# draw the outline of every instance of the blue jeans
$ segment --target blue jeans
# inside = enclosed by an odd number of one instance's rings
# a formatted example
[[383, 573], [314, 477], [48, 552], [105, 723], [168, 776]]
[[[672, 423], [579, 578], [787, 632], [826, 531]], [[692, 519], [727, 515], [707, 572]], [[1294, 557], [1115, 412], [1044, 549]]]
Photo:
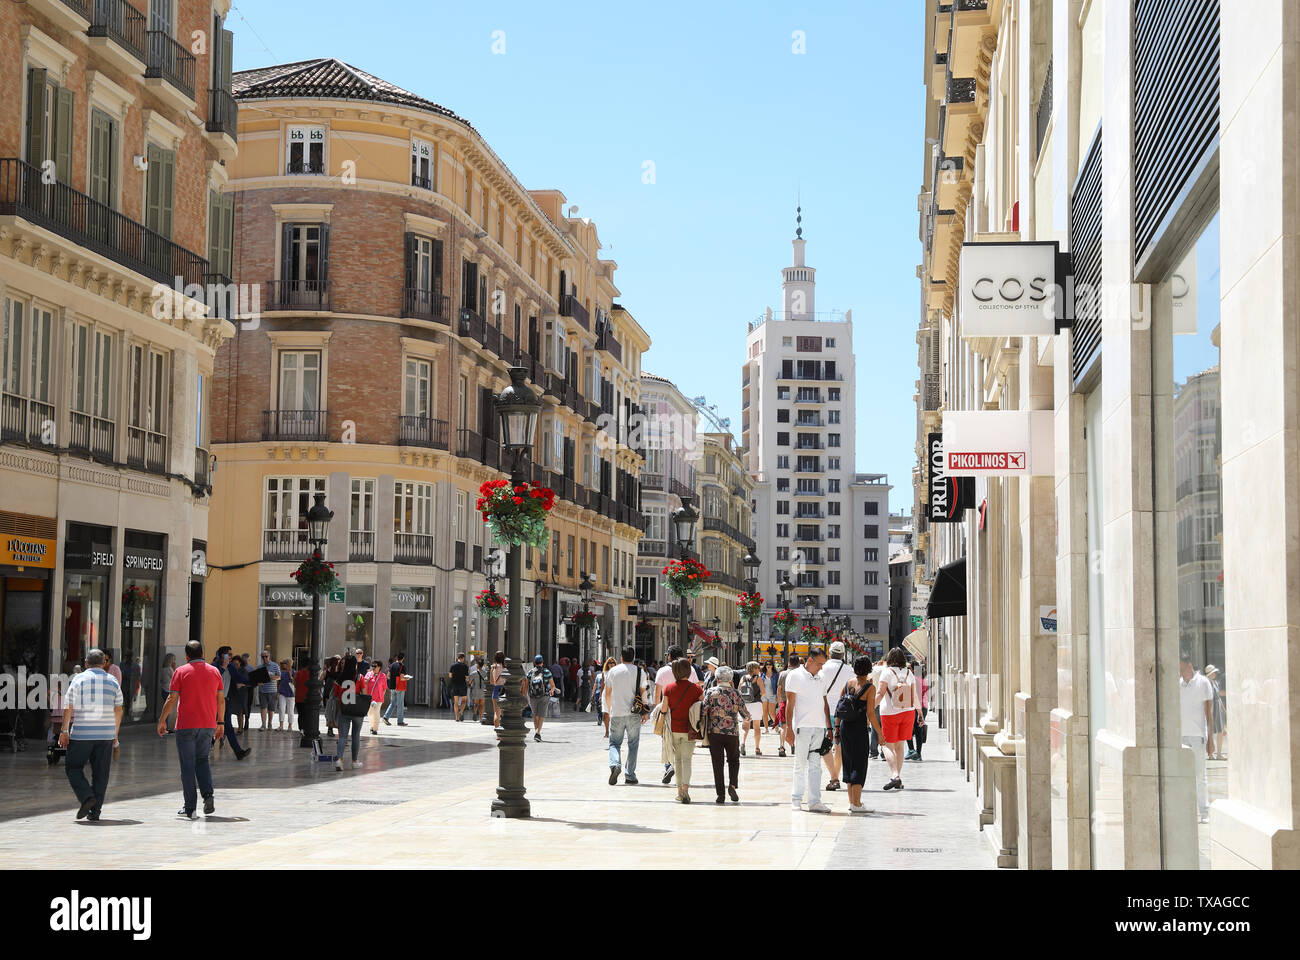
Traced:
[[349, 727], [352, 733], [351, 746], [351, 759], [355, 762], [358, 758], [362, 724], [366, 717], [361, 716], [348, 716], [340, 711], [338, 733], [338, 758], [342, 759], [345, 747], [348, 743], [349, 733]]
[[[642, 722], [640, 717], [631, 715], [619, 716], [610, 715], [609, 725], [609, 767], [623, 766], [626, 776], [634, 778]], [[627, 762], [625, 766], [621, 762], [620, 750], [625, 734], [627, 738]]]
[[230, 745], [236, 754], [242, 753], [242, 748], [237, 735], [231, 722], [232, 710], [232, 705], [229, 699], [226, 702], [226, 707], [223, 722], [225, 733], [225, 739]]
[[[111, 769], [113, 740], [70, 740], [65, 756], [65, 772], [79, 803], [83, 802], [93, 796], [96, 801], [90, 812], [98, 816], [104, 802]], [[88, 782], [83, 769], [88, 762], [91, 766], [92, 780]]]
[[394, 690], [392, 693], [392, 698], [390, 703], [383, 713], [383, 717], [387, 719], [396, 707], [397, 712], [397, 719], [399, 723], [404, 723], [404, 705], [405, 691], [398, 691]]
[[214, 794], [209, 759], [215, 728], [189, 728], [176, 730], [174, 734], [178, 748], [185, 810], [192, 813], [197, 807], [198, 794], [207, 799]]

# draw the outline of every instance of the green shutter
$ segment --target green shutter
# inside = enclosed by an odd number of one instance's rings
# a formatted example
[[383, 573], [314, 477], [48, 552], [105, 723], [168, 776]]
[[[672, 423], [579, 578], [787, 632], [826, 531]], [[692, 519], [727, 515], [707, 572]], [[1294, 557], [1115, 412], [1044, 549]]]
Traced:
[[109, 117], [101, 111], [93, 110], [92, 115], [90, 151], [89, 192], [93, 200], [111, 207], [113, 191], [113, 168], [112, 123]]
[[38, 170], [48, 155], [47, 149], [48, 133], [46, 126], [47, 71], [40, 68], [32, 68], [28, 70], [29, 88], [27, 122], [27, 162]]
[[162, 215], [162, 199], [163, 155], [165, 151], [152, 144], [147, 144], [147, 154], [145, 226], [156, 233], [161, 233]]
[[220, 273], [220, 252], [221, 218], [220, 196], [217, 191], [209, 189], [207, 257], [211, 271]]
[[162, 222], [164, 228], [160, 231], [162, 235], [170, 239], [172, 235], [173, 223], [175, 155], [172, 151], [162, 151], [164, 159], [164, 165], [161, 195], [163, 217]]
[[221, 199], [222, 215], [221, 246], [221, 274], [228, 278], [233, 277], [233, 236], [235, 209], [235, 199], [233, 194], [222, 194]]
[[56, 97], [54, 158], [56, 163], [56, 176], [60, 182], [67, 184], [72, 182], [74, 114], [74, 91], [62, 88], [56, 88]]
[[233, 31], [223, 29], [221, 33], [222, 41], [222, 58], [219, 66], [220, 72], [220, 88], [230, 93], [232, 86]]

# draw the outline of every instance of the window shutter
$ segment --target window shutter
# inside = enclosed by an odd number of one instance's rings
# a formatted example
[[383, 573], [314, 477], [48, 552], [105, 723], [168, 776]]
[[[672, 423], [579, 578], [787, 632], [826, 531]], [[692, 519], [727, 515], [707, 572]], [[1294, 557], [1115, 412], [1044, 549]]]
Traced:
[[408, 291], [414, 290], [417, 285], [417, 272], [416, 268], [417, 258], [417, 239], [415, 234], [408, 232], [405, 235], [405, 279], [404, 284]]
[[235, 212], [235, 198], [233, 194], [221, 194], [222, 218], [221, 273], [224, 277], [229, 278], [233, 277], [233, 239]]
[[320, 291], [325, 291], [329, 278], [330, 227], [328, 223], [320, 223], [320, 235], [319, 274], [318, 278]]
[[789, 359], [784, 359], [782, 362], [782, 379], [793, 379], [793, 362]]
[[38, 169], [47, 157], [47, 140], [49, 133], [46, 128], [46, 119], [45, 106], [47, 94], [47, 70], [32, 67], [29, 71], [29, 88], [27, 126], [27, 162]]
[[221, 228], [221, 213], [219, 201], [219, 195], [216, 190], [209, 189], [208, 218], [208, 258], [211, 269], [215, 272], [219, 272], [219, 257]]
[[477, 311], [480, 317], [486, 318], [488, 313], [487, 292], [487, 276], [484, 274], [479, 276], [478, 287], [478, 306]]
[[72, 90], [57, 88], [56, 95], [55, 149], [56, 172], [57, 178], [64, 183], [70, 183], [72, 179], [74, 112], [75, 97]]
[[443, 286], [443, 241], [435, 238], [432, 242], [432, 258], [431, 270], [433, 278], [433, 294], [441, 297]]
[[175, 155], [172, 151], [162, 151], [163, 165], [161, 188], [162, 234], [169, 239], [172, 237], [173, 221]]
[[222, 44], [222, 57], [220, 65], [220, 79], [219, 88], [228, 92], [232, 89], [233, 32], [222, 28], [221, 32]]
[[293, 274], [293, 238], [295, 223], [284, 223], [282, 227], [281, 250], [281, 260], [280, 281], [285, 282], [297, 279]]
[[160, 227], [162, 214], [161, 209], [162, 150], [150, 143], [146, 150], [147, 163], [146, 182], [146, 210], [145, 223], [147, 228], [157, 233], [161, 233]]
[[111, 121], [101, 111], [95, 110], [92, 114], [89, 181], [91, 198], [104, 205], [111, 205], [112, 190], [111, 186], [112, 176]]

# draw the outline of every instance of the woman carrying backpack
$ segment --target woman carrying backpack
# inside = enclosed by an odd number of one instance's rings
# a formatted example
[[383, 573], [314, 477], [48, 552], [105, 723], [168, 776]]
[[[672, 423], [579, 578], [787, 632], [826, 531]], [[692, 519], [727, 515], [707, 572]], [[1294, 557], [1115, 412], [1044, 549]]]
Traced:
[[738, 691], [745, 706], [748, 717], [746, 731], [742, 733], [740, 745], [740, 756], [746, 756], [746, 748], [744, 740], [745, 733], [752, 728], [754, 739], [756, 756], [762, 756], [760, 745], [765, 710], [764, 697], [766, 692], [764, 680], [759, 671], [758, 662], [751, 661], [746, 664], [746, 672], [740, 681]]
[[873, 665], [869, 657], [856, 658], [853, 665], [854, 679], [849, 681], [836, 707], [837, 731], [843, 755], [844, 775], [848, 793], [850, 813], [865, 813], [868, 809], [862, 804], [861, 797], [865, 783], [868, 760], [869, 731], [880, 734], [880, 721], [876, 710], [875, 691], [871, 678]]
[[918, 703], [915, 687], [915, 678], [907, 666], [906, 653], [901, 646], [890, 650], [886, 660], [886, 666], [880, 671], [876, 699], [881, 725], [880, 742], [893, 778], [884, 786], [883, 790], [904, 789], [901, 777], [905, 742], [911, 738], [915, 723], [925, 724], [917, 715]]

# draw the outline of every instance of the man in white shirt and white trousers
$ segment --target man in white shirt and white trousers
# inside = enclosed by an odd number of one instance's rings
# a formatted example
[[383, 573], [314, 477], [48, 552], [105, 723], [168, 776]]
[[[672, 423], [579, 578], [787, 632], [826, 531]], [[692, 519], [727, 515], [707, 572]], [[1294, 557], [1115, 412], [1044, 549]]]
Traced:
[[785, 740], [792, 748], [794, 763], [791, 798], [791, 809], [800, 810], [807, 783], [808, 812], [829, 813], [831, 808], [821, 803], [821, 763], [811, 759], [821, 745], [830, 727], [830, 714], [827, 706], [824, 679], [819, 674], [827, 660], [824, 648], [813, 646], [803, 664], [788, 673], [785, 684], [786, 712]]

